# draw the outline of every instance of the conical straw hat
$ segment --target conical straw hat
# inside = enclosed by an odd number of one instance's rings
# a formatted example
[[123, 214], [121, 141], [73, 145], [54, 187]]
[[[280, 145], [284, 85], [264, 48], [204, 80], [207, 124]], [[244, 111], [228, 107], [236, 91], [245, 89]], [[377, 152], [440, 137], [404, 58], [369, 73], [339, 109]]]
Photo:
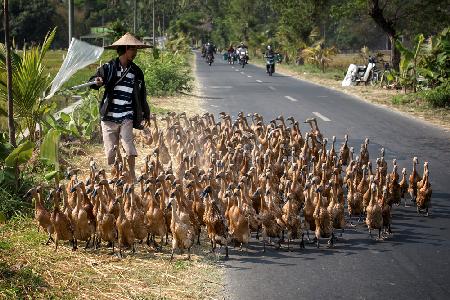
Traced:
[[116, 41], [111, 45], [103, 47], [106, 49], [117, 49], [118, 46], [134, 46], [139, 49], [146, 48], [150, 48], [153, 46], [145, 44], [139, 40], [131, 34], [127, 32], [126, 34], [122, 36], [119, 40]]

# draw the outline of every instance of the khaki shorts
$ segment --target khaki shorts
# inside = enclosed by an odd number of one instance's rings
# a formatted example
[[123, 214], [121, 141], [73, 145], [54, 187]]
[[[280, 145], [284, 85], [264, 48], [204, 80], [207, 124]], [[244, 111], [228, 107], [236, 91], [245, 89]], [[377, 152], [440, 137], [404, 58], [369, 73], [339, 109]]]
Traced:
[[112, 165], [114, 163], [116, 154], [114, 150], [115, 145], [119, 146], [119, 137], [126, 152], [127, 156], [137, 156], [137, 152], [136, 148], [134, 144], [133, 131], [133, 120], [124, 120], [121, 124], [109, 121], [101, 121], [102, 132], [104, 145], [104, 149], [107, 159], [109, 165]]

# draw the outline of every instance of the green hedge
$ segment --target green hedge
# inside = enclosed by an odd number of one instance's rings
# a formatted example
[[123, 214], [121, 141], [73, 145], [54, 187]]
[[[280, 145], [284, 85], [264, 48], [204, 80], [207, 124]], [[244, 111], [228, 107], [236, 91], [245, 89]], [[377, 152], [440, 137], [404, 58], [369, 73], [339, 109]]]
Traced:
[[193, 78], [190, 73], [190, 68], [188, 60], [192, 55], [183, 55], [176, 53], [162, 51], [164, 52], [155, 52], [153, 56], [148, 52], [142, 52], [136, 60], [137, 65], [143, 70], [148, 94], [154, 96], [159, 96], [172, 95], [181, 92], [186, 92], [191, 91]]

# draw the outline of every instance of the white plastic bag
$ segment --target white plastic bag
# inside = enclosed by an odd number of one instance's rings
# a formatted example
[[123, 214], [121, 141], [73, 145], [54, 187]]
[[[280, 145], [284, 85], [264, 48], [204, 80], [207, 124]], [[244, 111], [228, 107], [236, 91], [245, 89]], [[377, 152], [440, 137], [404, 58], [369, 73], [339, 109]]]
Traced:
[[82, 41], [73, 38], [71, 42], [67, 53], [63, 63], [60, 69], [57, 74], [53, 79], [51, 88], [49, 94], [44, 98], [47, 99], [51, 98], [60, 87], [75, 73], [79, 70], [95, 62], [99, 59], [103, 52], [104, 48], [92, 45]]
[[352, 79], [356, 73], [357, 71], [357, 66], [354, 64], [350, 64], [347, 71], [346, 75], [343, 81], [342, 80], [342, 85], [343, 87], [348, 86], [354, 85], [356, 83], [352, 81]]

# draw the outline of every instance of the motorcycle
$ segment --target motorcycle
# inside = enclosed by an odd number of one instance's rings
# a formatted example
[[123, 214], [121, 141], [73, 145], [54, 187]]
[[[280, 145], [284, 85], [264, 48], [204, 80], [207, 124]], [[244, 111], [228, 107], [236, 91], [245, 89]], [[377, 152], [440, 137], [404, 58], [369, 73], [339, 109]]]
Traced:
[[228, 55], [228, 63], [230, 64], [234, 64], [236, 60], [236, 56], [234, 52], [230, 52]]
[[206, 60], [206, 61], [209, 65], [210, 66], [211, 66], [214, 60], [213, 56], [210, 52], [208, 55], [207, 53]]
[[270, 77], [275, 71], [275, 57], [273, 56], [269, 57], [267, 57], [266, 66], [267, 72], [269, 75]]
[[360, 65], [350, 64], [349, 69], [348, 67], [347, 73], [342, 83], [342, 87], [343, 86], [357, 85], [362, 82], [366, 84], [374, 82], [376, 79], [374, 75], [378, 71], [376, 67], [376, 61], [374, 57], [369, 57], [367, 66], [365, 65]]
[[243, 69], [245, 66], [245, 64], [249, 63], [247, 62], [248, 58], [248, 51], [245, 49], [240, 49], [238, 55], [239, 53], [239, 62], [242, 66]]

